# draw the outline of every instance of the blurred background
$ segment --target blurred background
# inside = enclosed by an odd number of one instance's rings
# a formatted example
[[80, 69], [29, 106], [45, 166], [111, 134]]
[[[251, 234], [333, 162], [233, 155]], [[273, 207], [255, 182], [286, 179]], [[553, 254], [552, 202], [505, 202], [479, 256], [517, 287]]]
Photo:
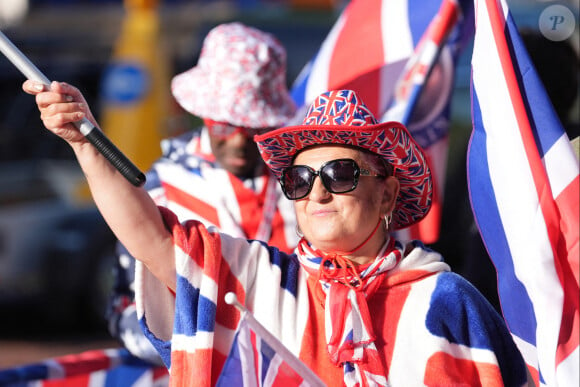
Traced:
[[[241, 0], [233, 1], [183, 0], [1, 0], [0, 5], [0, 29], [48, 78], [68, 82], [81, 89], [106, 134], [143, 171], [160, 155], [159, 141], [192, 128], [196, 123], [179, 109], [168, 92], [171, 76], [196, 64], [202, 40], [211, 28], [222, 22], [237, 20], [274, 34], [287, 49], [289, 87], [320, 46], [347, 1], [333, 0]], [[33, 98], [20, 90], [24, 77], [4, 56], [0, 58], [0, 368], [87, 349], [116, 346], [107, 333], [104, 321], [105, 306], [111, 290], [114, 238], [93, 205], [83, 178], [68, 146], [43, 129]], [[441, 235], [434, 247], [444, 255], [456, 271], [464, 270], [460, 255], [483, 248], [474, 237], [465, 177], [465, 152], [471, 129], [469, 83], [471, 50], [468, 46], [459, 60], [453, 94], [449, 155]], [[508, 3], [518, 26], [537, 30], [539, 15], [553, 1], [513, 0]], [[568, 118], [572, 125], [578, 126], [578, 98]], [[138, 61], [140, 74], [123, 64], [128, 57]], [[559, 2], [578, 12], [578, 1]], [[578, 37], [575, 33], [570, 40], [578, 54]]]

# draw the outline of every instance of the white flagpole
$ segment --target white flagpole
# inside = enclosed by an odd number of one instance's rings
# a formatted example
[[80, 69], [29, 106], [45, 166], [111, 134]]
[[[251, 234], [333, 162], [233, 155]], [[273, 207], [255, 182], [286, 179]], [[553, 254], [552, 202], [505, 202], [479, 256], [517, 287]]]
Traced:
[[242, 318], [245, 318], [252, 329], [273, 349], [303, 378], [306, 386], [320, 387], [324, 387], [325, 385], [315, 373], [310, 369], [297, 357], [286, 348], [282, 343], [254, 318], [253, 314], [239, 302], [235, 294], [229, 291], [224, 298], [227, 304], [235, 306], [242, 314]]
[[[136, 186], [142, 186], [145, 182], [145, 176], [115, 145], [85, 117], [82, 120], [75, 123], [78, 129], [113, 166], [132, 184]], [[0, 50], [26, 78], [43, 84], [49, 86], [51, 82], [6, 36], [1, 30], [0, 32]]]
[[460, 17], [460, 8], [456, 0], [443, 0], [441, 7], [425, 31], [413, 54], [409, 59], [397, 82], [392, 103], [382, 117], [381, 122], [395, 120], [406, 126], [410, 124], [411, 116], [414, 108], [444, 45], [451, 31]]

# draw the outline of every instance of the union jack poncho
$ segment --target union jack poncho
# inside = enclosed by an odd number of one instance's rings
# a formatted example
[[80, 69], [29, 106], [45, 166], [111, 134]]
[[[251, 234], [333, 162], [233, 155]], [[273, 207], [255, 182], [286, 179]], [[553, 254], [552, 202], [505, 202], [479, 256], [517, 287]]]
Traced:
[[[373, 381], [381, 385], [453, 385], [461, 384], [494, 386], [505, 385], [512, 386], [526, 384], [525, 364], [500, 316], [476, 289], [456, 274], [451, 273], [439, 254], [428, 249], [417, 241], [404, 245], [394, 242], [377, 259], [381, 264], [372, 263], [354, 276], [368, 284], [373, 277], [373, 291], [361, 298], [359, 293], [351, 297], [350, 288], [342, 291], [349, 294], [348, 300], [338, 298], [333, 312], [341, 324], [325, 321], [326, 293], [332, 296], [335, 281], [331, 281], [329, 293], [323, 288], [328, 276], [317, 274], [316, 265], [327, 265], [328, 260], [315, 256], [318, 251], [303, 241], [293, 254], [287, 254], [262, 242], [235, 238], [204, 227], [197, 221], [180, 222], [168, 209], [160, 207], [167, 227], [174, 239], [176, 267], [176, 293], [171, 292], [138, 261], [136, 273], [136, 291], [137, 311], [142, 327], [170, 370], [170, 383], [175, 386], [211, 386], [216, 383], [231, 347], [240, 316], [236, 308], [224, 302], [225, 293], [232, 292], [251, 311], [257, 320], [329, 385], [365, 385]], [[373, 357], [375, 367], [367, 367], [366, 359]], [[359, 321], [366, 321], [365, 329], [361, 329]], [[355, 351], [361, 351], [363, 357], [357, 358]]]

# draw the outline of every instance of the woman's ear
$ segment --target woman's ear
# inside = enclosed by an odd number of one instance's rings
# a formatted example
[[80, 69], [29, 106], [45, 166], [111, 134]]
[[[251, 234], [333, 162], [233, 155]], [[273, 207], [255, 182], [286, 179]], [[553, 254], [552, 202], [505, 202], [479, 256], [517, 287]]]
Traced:
[[384, 214], [391, 214], [394, 209], [397, 198], [399, 194], [400, 185], [398, 179], [393, 176], [388, 176], [385, 181], [385, 189], [383, 195], [381, 206], [383, 211], [381, 212]]

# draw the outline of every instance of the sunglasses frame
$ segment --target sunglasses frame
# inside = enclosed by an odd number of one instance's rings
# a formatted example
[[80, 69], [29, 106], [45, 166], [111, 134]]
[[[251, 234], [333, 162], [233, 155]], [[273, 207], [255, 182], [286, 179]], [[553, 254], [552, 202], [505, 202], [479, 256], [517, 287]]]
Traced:
[[[374, 173], [372, 173], [369, 169], [361, 168], [355, 160], [347, 158], [330, 160], [321, 165], [319, 169], [315, 170], [309, 166], [305, 165], [295, 165], [285, 168], [282, 172], [280, 180], [282, 190], [285, 196], [290, 200], [299, 200], [307, 197], [310, 193], [314, 184], [314, 180], [318, 176], [327, 191], [333, 194], [341, 194], [353, 191], [358, 185], [358, 181], [360, 176], [379, 177], [385, 178], [386, 176]], [[351, 188], [338, 192], [331, 189], [321, 174], [321, 173], [330, 163], [339, 162], [343, 162], [345, 161], [351, 162], [354, 166], [354, 174], [352, 178], [353, 180]], [[309, 173], [309, 186], [307, 192], [301, 196], [293, 198], [287, 192], [285, 183], [285, 177], [288, 171], [299, 167], [304, 167]], [[329, 176], [326, 173], [325, 176]]]

